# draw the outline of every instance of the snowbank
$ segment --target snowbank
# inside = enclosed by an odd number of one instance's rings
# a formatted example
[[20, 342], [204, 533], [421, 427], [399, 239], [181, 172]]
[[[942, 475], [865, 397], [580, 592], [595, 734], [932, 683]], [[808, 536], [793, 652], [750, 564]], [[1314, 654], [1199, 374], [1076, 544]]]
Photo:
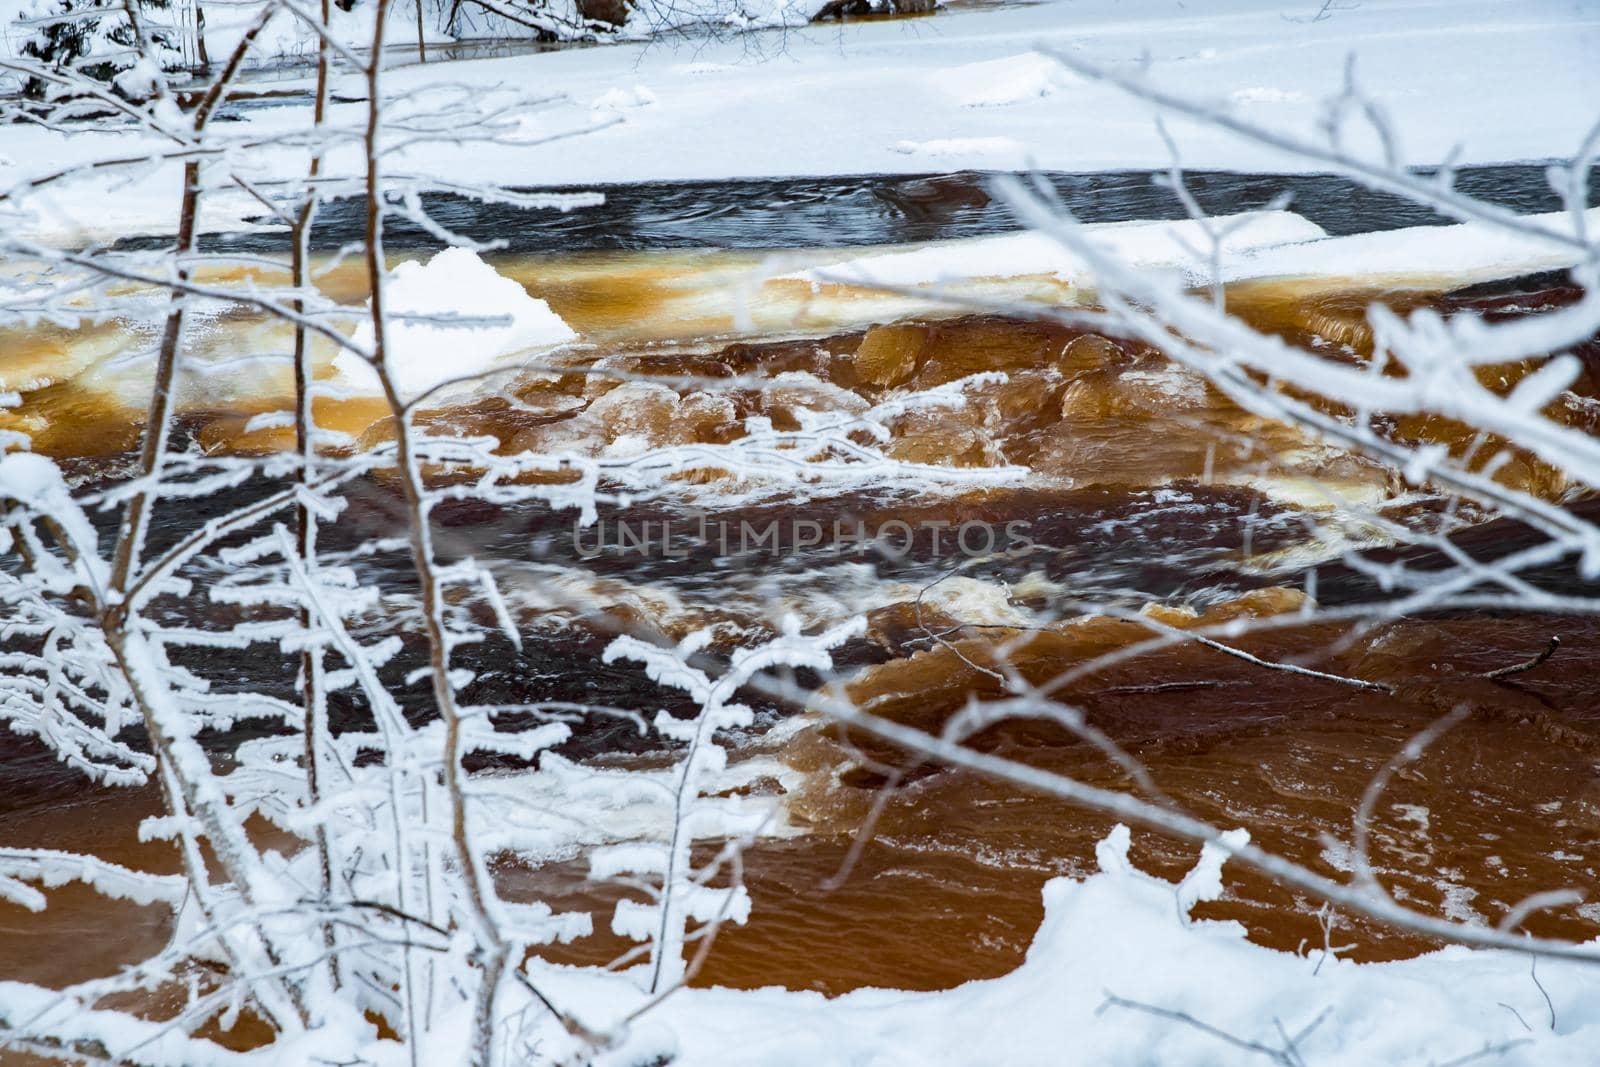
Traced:
[[[1572, 267], [1580, 258], [1572, 247], [1474, 222], [1443, 226], [1425, 226], [1331, 238], [1307, 244], [1258, 249], [1227, 267], [1229, 281], [1270, 277], [1360, 278], [1383, 283], [1445, 279], [1456, 285]], [[1572, 216], [1565, 213], [1526, 216], [1523, 221], [1556, 232], [1572, 234]], [[1600, 208], [1586, 212], [1586, 224], [1591, 233], [1600, 222]]]
[[[515, 366], [510, 357], [573, 340], [577, 335], [544, 301], [530, 296], [518, 283], [499, 274], [473, 251], [453, 247], [437, 253], [426, 264], [410, 260], [396, 267], [384, 292], [393, 318], [387, 336], [387, 364], [403, 397], [410, 399], [455, 379], [482, 374], [498, 366]], [[359, 392], [382, 393], [378, 377], [371, 364], [350, 351], [343, 351], [332, 360], [343, 385]], [[357, 345], [371, 346], [374, 330], [366, 322], [354, 334]], [[451, 323], [450, 318], [497, 318], [509, 321], [494, 324]], [[404, 315], [440, 317], [429, 321], [405, 321]]]
[[703, 25], [730, 28], [736, 30], [797, 27], [808, 23], [826, 5], [826, 0], [636, 0], [622, 29], [625, 36], [646, 37], [667, 31]]
[[[1580, 258], [1571, 246], [1477, 222], [1331, 237], [1310, 221], [1290, 212], [1253, 212], [1213, 219], [1220, 227], [1243, 221], [1225, 240], [1221, 268], [1225, 282], [1259, 279], [1326, 279], [1335, 284], [1457, 286], [1575, 266]], [[1047, 234], [1026, 232], [993, 237], [932, 243], [914, 250], [881, 252], [783, 276], [811, 282], [899, 288], [986, 279], [1050, 275], [1072, 285], [1093, 288], [1094, 276], [1081, 259]], [[1192, 284], [1205, 283], [1210, 275], [1207, 238], [1196, 223], [1187, 221], [1098, 224], [1083, 227], [1102, 251], [1136, 268], [1177, 270]], [[1523, 217], [1526, 223], [1557, 233], [1572, 233], [1572, 216], [1559, 212]], [[1586, 213], [1588, 228], [1600, 227], [1600, 207]]]
[[[677, 1067], [717, 1067], [732, 1062], [759, 1067], [815, 1067], [820, 1064], [1046, 1067], [1202, 1067], [1269, 1060], [1182, 1021], [1106, 1004], [1108, 993], [1193, 1018], [1245, 1041], [1282, 1050], [1285, 1032], [1296, 1037], [1300, 1061], [1322, 1067], [1400, 1067], [1444, 1064], [1506, 1046], [1483, 1062], [1526, 1067], [1592, 1066], [1600, 1038], [1600, 967], [1547, 960], [1538, 965], [1538, 980], [1551, 997], [1548, 1007], [1523, 955], [1451, 949], [1396, 963], [1360, 965], [1323, 957], [1320, 945], [1301, 956], [1253, 946], [1236, 923], [1191, 920], [1188, 908], [1219, 893], [1222, 851], [1208, 848], [1194, 871], [1178, 886], [1143, 874], [1128, 862], [1129, 832], [1118, 826], [1097, 849], [1101, 872], [1081, 883], [1057, 878], [1044, 887], [1045, 918], [1023, 965], [1007, 976], [934, 993], [862, 990], [830, 1000], [810, 991], [694, 989], [677, 992], [636, 1026], [628, 1047], [606, 1062], [641, 1063], [640, 1053], [678, 1049]], [[617, 1020], [643, 998], [624, 978], [549, 966], [538, 970], [541, 988], [592, 1024]]]
[[[489, 102], [498, 90], [537, 85], [558, 87], [566, 98], [530, 116], [541, 136], [590, 131], [552, 145], [482, 145], [457, 153], [426, 143], [395, 153], [395, 171], [453, 181], [497, 181], [521, 187], [630, 181], [866, 173], [921, 173], [959, 166], [1030, 166], [1074, 172], [1167, 166], [1169, 157], [1147, 106], [1110, 87], [1068, 78], [1031, 53], [1036, 45], [1072, 50], [1089, 61], [1123, 68], [1145, 53], [1156, 85], [1224, 103], [1246, 117], [1316, 140], [1324, 97], [1339, 92], [1349, 54], [1413, 163], [1438, 163], [1459, 146], [1461, 164], [1564, 157], [1576, 150], [1594, 116], [1581, 102], [1600, 99], [1600, 13], [1567, 0], [1464, 0], [1450, 4], [1411, 0], [1349, 5], [1322, 21], [1288, 18], [1294, 4], [1219, 0], [1201, 11], [1173, 0], [1077, 0], [940, 13], [932, 19], [888, 20], [605, 47], [402, 67], [387, 77], [391, 91], [419, 97], [428, 85], [459, 84]], [[54, 186], [57, 204], [77, 215], [83, 234], [51, 218], [0, 217], [11, 235], [78, 241], [133, 232], [135, 213], [154, 231], [171, 230], [181, 187], [180, 162], [132, 174], [97, 174]], [[85, 160], [166, 147], [127, 131], [79, 134], [18, 126], [5, 134], [0, 187]], [[1259, 171], [1314, 169], [1314, 165], [1189, 122], [1170, 125], [1188, 166]], [[247, 111], [231, 129], [241, 140], [307, 122], [309, 101]], [[208, 197], [204, 227], [215, 230], [262, 212], [243, 192]], [[656, 104], [597, 115], [591, 104], [618, 86], [648, 84]], [[285, 151], [255, 176], [262, 187], [304, 175], [304, 157]], [[358, 170], [361, 153], [351, 149], [331, 152], [325, 163], [334, 177]], [[364, 105], [351, 101], [332, 107], [329, 121], [343, 127], [362, 122]], [[116, 227], [98, 226], [99, 210], [117, 204]], [[308, 76], [273, 87], [310, 89]], [[360, 86], [340, 84], [339, 93], [356, 101]]]

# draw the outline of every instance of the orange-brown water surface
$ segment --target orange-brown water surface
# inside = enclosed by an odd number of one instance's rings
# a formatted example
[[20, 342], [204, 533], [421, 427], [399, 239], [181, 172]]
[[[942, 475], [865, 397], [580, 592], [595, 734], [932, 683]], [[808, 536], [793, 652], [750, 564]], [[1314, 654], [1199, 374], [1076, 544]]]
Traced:
[[[1073, 672], [1057, 695], [1138, 759], [1176, 804], [1332, 877], [1351, 871], [1351, 822], [1368, 782], [1415, 733], [1459, 706], [1470, 714], [1392, 782], [1376, 809], [1373, 862], [1395, 896], [1441, 916], [1491, 924], [1533, 890], [1600, 886], [1600, 624], [1582, 617], [1460, 611], [1362, 624], [1319, 620], [1316, 601], [1353, 603], [1372, 590], [1327, 547], [1379, 538], [1377, 519], [1416, 526], [1481, 518], [1405, 488], [1390, 470], [1246, 413], [1192, 372], [1126, 339], [1012, 315], [826, 315], [820, 327], [792, 314], [807, 294], [769, 290], [764, 315], [788, 314], [789, 329], [742, 328], [725, 299], [726, 275], [754, 256], [501, 262], [586, 339], [498, 391], [444, 401], [420, 420], [436, 429], [496, 436], [504, 451], [636, 448], [736, 441], [754, 416], [786, 430], [817, 414], [854, 416], [970, 378], [962, 405], [887, 414], [886, 456], [938, 467], [1024, 471], [1009, 482], [937, 493], [816, 490], [796, 499], [728, 500], [729, 517], [1030, 523], [1029, 550], [962, 562], [926, 550], [895, 562], [832, 552], [673, 564], [612, 554], [592, 564], [525, 551], [570, 519], [489, 507], [440, 511], [442, 550], [499, 553], [511, 602], [530, 632], [526, 651], [483, 666], [483, 682], [519, 699], [650, 700], [621, 674], [594, 668], [598, 649], [619, 630], [665, 639], [723, 621], [727, 646], [760, 627], [776, 599], [814, 623], [863, 612], [868, 631], [838, 654], [844, 690], [880, 715], [935, 731], [973, 695], [998, 695], [997, 657], [1039, 685]], [[924, 763], [792, 708], [769, 708], [760, 729], [741, 739], [732, 758], [770, 758], [792, 775], [750, 787], [782, 794], [790, 835], [757, 842], [744, 855], [753, 918], [720, 933], [698, 983], [843, 991], [866, 985], [935, 990], [1016, 967], [1038, 924], [1045, 879], [1086, 874], [1108, 821], [1060, 802]], [[48, 330], [6, 339], [5, 383], [23, 402], [0, 417], [91, 483], [115, 472], [139, 437], [138, 395], [108, 355], [142, 342], [111, 324], [70, 334]], [[137, 842], [137, 821], [160, 808], [155, 791], [84, 788], [17, 739], [6, 758], [18, 771], [0, 792], [0, 845], [80, 849], [147, 870], [176, 870], [167, 846]], [[5, 976], [63, 985], [143, 957], [169, 933], [162, 914], [64, 887], [40, 916], [0, 902]], [[1372, 354], [1362, 310], [1373, 292], [1256, 283], [1229, 293], [1230, 305], [1252, 323], [1301, 343], [1328, 342], [1359, 363]], [[188, 390], [180, 419], [198, 448], [255, 455], [289, 446], [287, 430], [246, 428], [251, 416], [282, 406], [287, 382], [272, 370], [214, 391]], [[597, 908], [596, 935], [550, 952], [555, 958], [605, 963], [627, 950], [603, 914], [626, 888], [588, 883], [581, 861], [506, 861], [499, 872], [504, 893]], [[1203, 913], [1240, 919], [1256, 941], [1292, 952], [1323, 949], [1317, 903], [1230, 868], [1227, 895]], [[1100, 752], [1048, 722], [993, 726], [968, 743], [1101, 786], [1134, 787]], [[1271, 622], [1229, 640], [1247, 653], [1383, 685], [1365, 689], [1275, 670], [1183, 640], [1091, 666], [1152, 636], [1140, 617], [1180, 631], [1233, 619]], [[1547, 286], [1510, 297], [1414, 291], [1387, 295], [1393, 304], [1511, 314], [1570, 301], [1572, 292]], [[1428, 949], [1424, 941], [1338, 915], [1329, 938], [1358, 959], [1389, 959]], [[363, 449], [390, 434], [381, 403], [358, 398], [323, 402], [318, 419]], [[227, 311], [214, 318], [205, 345], [283, 344], [284, 330]], [[663, 754], [598, 733], [575, 740], [570, 754], [616, 765], [658, 765]], [[1550, 466], [1517, 454], [1494, 477], [1554, 501], [1571, 490]], [[1192, 864], [1196, 850], [1152, 834], [1135, 835], [1135, 861], [1171, 878]], [[1537, 934], [1578, 939], [1600, 934], [1600, 906], [1542, 913], [1527, 924]], [[1598, 397], [1593, 363], [1550, 415], [1591, 431]], [[1440, 442], [1464, 456], [1472, 437], [1441, 419], [1385, 427], [1400, 440]], [[392, 513], [392, 487], [375, 478], [352, 509], [352, 528]], [[855, 836], [885, 785], [891, 792], [858, 858], [843, 870]], [[695, 507], [716, 513], [723, 485], [715, 472], [696, 476]], [[341, 267], [321, 279], [326, 292], [355, 304], [360, 280]], [[1534, 658], [1555, 636], [1560, 650], [1540, 666], [1502, 679], [1486, 675]], [[1489, 383], [1509, 390], [1528, 366], [1485, 368]], [[1500, 523], [1485, 544], [1525, 536]], [[670, 515], [672, 501], [647, 504], [639, 516]], [[630, 380], [580, 372], [600, 364]]]

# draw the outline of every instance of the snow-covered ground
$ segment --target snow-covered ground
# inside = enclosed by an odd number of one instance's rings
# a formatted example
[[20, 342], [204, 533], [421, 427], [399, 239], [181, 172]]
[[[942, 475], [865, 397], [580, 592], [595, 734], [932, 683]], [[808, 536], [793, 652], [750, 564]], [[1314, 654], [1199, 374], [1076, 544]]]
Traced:
[[[462, 84], [486, 101], [548, 91], [559, 99], [521, 115], [514, 144], [429, 145], [397, 154], [392, 166], [420, 179], [496, 181], [522, 186], [681, 179], [1042, 167], [1073, 172], [1166, 165], [1169, 159], [1146, 106], [1113, 89], [1072, 76], [1034, 50], [1046, 45], [1128, 74], [1147, 56], [1155, 83], [1228, 106], [1240, 115], [1308, 136], [1314, 134], [1324, 98], [1340, 90], [1347, 55], [1356, 54], [1361, 81], [1387, 111], [1409, 163], [1438, 163], [1459, 146], [1461, 163], [1558, 158], [1574, 153], [1600, 102], [1600, 8], [1567, 0], [1391, 0], [1339, 9], [1317, 22], [1313, 0], [1219, 0], [1198, 6], [1170, 0], [1058, 0], [1035, 5], [945, 12], [932, 18], [803, 27], [708, 41], [675, 39], [396, 69], [386, 80], [391, 91], [425, 95], [427, 85]], [[65, 242], [170, 228], [181, 179], [174, 163], [131, 179], [98, 174], [35, 201], [38, 216], [17, 226]], [[158, 143], [130, 133], [74, 133], [13, 127], [0, 140], [0, 187], [71, 164]], [[1306, 169], [1304, 163], [1180, 121], [1171, 126], [1190, 166], [1248, 170]], [[229, 129], [240, 137], [303, 124], [300, 106], [256, 110]], [[206, 225], [224, 229], [261, 210], [245, 193], [213, 196]], [[265, 185], [303, 174], [304, 159], [285, 151], [255, 179]], [[333, 122], [355, 127], [366, 105], [353, 101], [333, 108]], [[354, 171], [354, 145], [332, 153], [333, 170]], [[346, 77], [336, 91], [358, 102], [364, 86]], [[550, 143], [548, 135], [588, 130]]]
[[[1097, 849], [1101, 872], [1080, 883], [1058, 878], [1044, 887], [1046, 916], [1023, 965], [1009, 975], [932, 994], [863, 989], [832, 1000], [810, 991], [690, 989], [674, 994], [636, 1025], [630, 1039], [607, 1063], [649, 1063], [651, 1054], [677, 1050], [677, 1067], [716, 1067], [733, 1062], [782, 1067], [833, 1064], [935, 1067], [1004, 1064], [1015, 1067], [1189, 1067], [1275, 1062], [1320, 1067], [1388, 1067], [1476, 1063], [1538, 1067], [1592, 1066], [1600, 1039], [1600, 968], [1545, 960], [1532, 972], [1526, 956], [1452, 949], [1396, 963], [1360, 965], [1326, 956], [1320, 944], [1299, 955], [1253, 947], [1234, 923], [1192, 920], [1188, 909], [1219, 891], [1222, 854], [1209, 848], [1185, 881], [1175, 885], [1143, 874], [1129, 858], [1129, 833], [1120, 826]], [[624, 978], [549, 967], [538, 974], [543, 987], [592, 1026], [606, 1029], [644, 999]], [[1108, 1002], [1108, 996], [1133, 1001], [1170, 1015]]]

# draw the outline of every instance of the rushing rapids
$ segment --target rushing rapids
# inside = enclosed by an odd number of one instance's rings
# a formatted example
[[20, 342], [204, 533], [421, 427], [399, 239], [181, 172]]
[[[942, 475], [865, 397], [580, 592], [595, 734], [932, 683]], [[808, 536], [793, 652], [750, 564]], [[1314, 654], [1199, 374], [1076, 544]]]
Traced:
[[[564, 700], [657, 708], [664, 697], [624, 671], [595, 667], [598, 650], [617, 632], [672, 639], [714, 625], [723, 651], [770, 626], [781, 608], [816, 626], [863, 613], [868, 629], [837, 656], [849, 695], [881, 715], [935, 731], [974, 694], [996, 694], [999, 656], [1035, 684], [1066, 678], [1059, 694], [1142, 762], [1167, 796], [1220, 825], [1243, 825], [1273, 850], [1332, 876], [1351, 870], [1344, 839], [1368, 781], [1412, 735], [1455, 706], [1471, 714], [1390, 786], [1376, 820], [1374, 862], [1398, 897], [1453, 918], [1492, 922], [1527, 893], [1593, 879], [1600, 864], [1600, 722], [1595, 715], [1600, 624], [1583, 618], [1454, 614], [1353, 627], [1315, 619], [1309, 606], [1379, 596], [1370, 577], [1338, 564], [1341, 545], [1381, 543], [1384, 525], [1471, 524], [1474, 516], [1407, 488], [1393, 470], [1247, 413], [1199, 375], [1130, 339], [1024, 314], [952, 311], [948, 296], [1028, 306], [1094, 306], [1094, 291], [1066, 269], [966, 274], [955, 288], [883, 291], [848, 272], [927, 250], [888, 248], [863, 257], [840, 252], [623, 252], [491, 258], [494, 268], [546, 304], [579, 338], [509, 362], [489, 386], [442, 391], [417, 417], [431, 431], [496, 438], [501, 449], [626, 458], [655, 448], [733, 443], [763, 427], [792, 432], [825, 422], [898, 463], [995, 475], [972, 483], [815, 485], [761, 493], [727, 472], [697, 471], [579, 531], [568, 514], [473, 505], [437, 513], [442, 552], [492, 558], [516, 621], [539, 636], [523, 650], [464, 649], [480, 701]], [[752, 921], [721, 933], [697, 982], [842, 991], [870, 984], [928, 990], [1013, 969], [1036, 929], [1044, 879], [1084, 871], [1108, 821], [871, 743], [805, 709], [762, 705], [757, 727], [741, 739], [742, 793], [773, 798], [784, 830], [746, 851]], [[1, 337], [0, 388], [20, 397], [0, 418], [92, 486], [118, 474], [139, 439], [152, 331], [165, 299], [151, 295], [148, 318], [39, 327]], [[1498, 285], [1425, 271], [1389, 279], [1240, 277], [1226, 289], [1229, 308], [1260, 329], [1366, 367], [1375, 357], [1366, 304], [1510, 317], [1562, 305], [1575, 293], [1547, 276]], [[209, 453], [265, 455], [291, 447], [287, 327], [220, 300], [204, 308], [180, 398], [180, 423], [192, 445]], [[137, 841], [137, 820], [159, 809], [157, 793], [82, 790], [23, 740], [9, 740], [0, 839], [15, 846], [80, 847], [138, 868], [177, 870], [169, 848]], [[69, 886], [37, 917], [0, 903], [0, 926], [18, 977], [55, 984], [111, 970], [169, 935], [154, 909], [99, 901]], [[1308, 900], [1230, 866], [1227, 896], [1203, 912], [1242, 921], [1258, 941], [1290, 950], [1343, 946], [1358, 959], [1397, 958], [1429, 945], [1344, 916], [1327, 923]], [[1059, 726], [1029, 720], [986, 729], [970, 744], [1097, 784], [1133, 789], [1125, 772]], [[386, 403], [343, 380], [328, 345], [319, 349], [318, 423], [350, 454], [393, 437]], [[496, 872], [506, 895], [598, 910], [629, 890], [588, 881], [578, 858], [558, 855], [542, 866], [508, 862]], [[1144, 618], [1176, 632], [1235, 619], [1265, 622], [1233, 642], [1241, 651], [1377, 684], [1365, 689], [1280, 671], [1188, 641], [1148, 647]], [[560, 752], [564, 757], [646, 772], [664, 760], [615, 723], [591, 721]], [[393, 527], [395, 487], [378, 475], [360, 486], [325, 547], [336, 552]], [[1592, 433], [1600, 416], [1600, 345], [1578, 348], [1585, 371], [1548, 414]], [[1443, 419], [1378, 426], [1390, 438], [1490, 458], [1498, 449]], [[1527, 454], [1495, 460], [1494, 479], [1553, 501], [1572, 493], [1557, 470]], [[329, 261], [317, 276], [322, 293], [357, 311], [367, 296], [355, 265]], [[1535, 933], [1584, 938], [1600, 929], [1600, 905], [1535, 916]], [[1192, 865], [1194, 850], [1140, 834], [1139, 865], [1170, 877]], [[554, 958], [605, 963], [631, 946], [599, 925], [597, 935], [548, 950]], [[892, 553], [877, 542], [795, 534], [848, 527], [911, 532]], [[1502, 679], [1490, 675], [1535, 655], [1559, 635], [1554, 666]], [[227, 288], [272, 274], [258, 267], [202, 271], [205, 283]], [[1017, 534], [973, 551], [957, 540], [967, 523]], [[1482, 368], [1484, 383], [1508, 391], [1532, 368], [1523, 364]], [[216, 658], [269, 691], [279, 679], [224, 651]], [[167, 518], [155, 541], [176, 539], [203, 514]], [[1503, 521], [1483, 528], [1502, 550], [1526, 532]], [[729, 551], [726, 529], [771, 537]], [[220, 511], [247, 498], [242, 488], [209, 503]], [[872, 832], [857, 856], [851, 846], [870, 814]]]

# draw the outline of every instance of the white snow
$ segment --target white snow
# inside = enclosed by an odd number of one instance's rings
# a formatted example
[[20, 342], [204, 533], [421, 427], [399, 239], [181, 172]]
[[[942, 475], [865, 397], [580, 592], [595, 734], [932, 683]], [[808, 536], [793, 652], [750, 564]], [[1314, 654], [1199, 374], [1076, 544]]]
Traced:
[[[516, 364], [514, 357], [574, 339], [577, 334], [542, 300], [530, 296], [518, 283], [499, 274], [473, 251], [451, 247], [434, 255], [426, 264], [411, 260], [397, 266], [384, 290], [388, 307], [396, 316], [386, 336], [386, 363], [403, 398], [410, 399], [457, 379]], [[344, 385], [359, 392], [382, 393], [378, 376], [370, 363], [354, 353], [342, 350], [333, 360]], [[369, 349], [373, 342], [371, 323], [364, 323], [355, 331], [354, 343]], [[451, 317], [504, 319], [498, 324], [451, 323]], [[440, 317], [426, 321], [402, 319], [405, 314]]]
[[[48, 571], [62, 591], [70, 590], [78, 577], [91, 576], [95, 582], [104, 581], [103, 565], [96, 550], [97, 540], [93, 526], [72, 494], [58, 466], [48, 458], [28, 452], [12, 451], [0, 456], [0, 500], [13, 501], [53, 520], [73, 543], [73, 573], [69, 574], [45, 561], [41, 561], [41, 577]], [[11, 547], [8, 539], [3, 546]]]
[[[1521, 236], [1485, 223], [1463, 223], [1443, 226], [1425, 226], [1339, 237], [1302, 245], [1261, 249], [1247, 254], [1227, 269], [1228, 281], [1268, 277], [1361, 278], [1373, 283], [1444, 278], [1460, 284], [1575, 266], [1579, 258], [1569, 247], [1530, 236]], [[1572, 233], [1572, 217], [1567, 213], [1527, 216], [1525, 221], [1557, 232]], [[1600, 220], [1600, 208], [1586, 212], [1586, 225], [1592, 229]]]
[[[927, 994], [865, 988], [830, 1000], [816, 993], [781, 990], [683, 989], [664, 1001], [605, 1062], [641, 1062], [644, 1049], [676, 1050], [678, 1067], [721, 1066], [736, 1049], [738, 1062], [756, 1067], [808, 1067], [828, 1063], [968, 1067], [976, 1063], [1029, 1067], [1214, 1067], [1219, 1064], [1270, 1062], [1191, 1025], [1126, 1007], [1103, 1007], [1109, 994], [1191, 1018], [1274, 1050], [1285, 1047], [1281, 1029], [1294, 1036], [1303, 1062], [1321, 1067], [1427, 1067], [1498, 1049], [1482, 1061], [1512, 1067], [1589, 1066], [1600, 1035], [1600, 970], [1590, 965], [1541, 960], [1537, 978], [1550, 995], [1556, 1027], [1524, 956], [1453, 948], [1401, 962], [1363, 965], [1323, 956], [1320, 944], [1303, 956], [1253, 946], [1236, 923], [1192, 920], [1186, 907], [1220, 892], [1220, 850], [1208, 853], [1181, 887], [1141, 873], [1128, 857], [1129, 831], [1118, 826], [1097, 851], [1102, 872], [1080, 882], [1056, 878], [1044, 887], [1045, 918], [1021, 967], [1006, 976]], [[550, 997], [594, 1026], [616, 1021], [644, 998], [627, 978], [535, 964], [535, 978]], [[1531, 1024], [1526, 1030], [1506, 1004]]]
[[959, 103], [968, 107], [999, 107], [1042, 97], [1081, 79], [1076, 79], [1065, 71], [1059, 63], [1038, 52], [1028, 52], [1002, 58], [966, 64], [949, 71], [940, 71], [929, 78], [930, 86], [948, 92]]
[[609, 111], [623, 111], [651, 105], [657, 102], [657, 97], [649, 88], [636, 84], [630, 88], [616, 87], [601, 94], [594, 99], [591, 106], [596, 110]]
[[[558, 143], [472, 147], [458, 152], [427, 143], [395, 153], [391, 166], [424, 177], [499, 181], [521, 186], [812, 174], [927, 172], [957, 166], [1034, 166], [1069, 171], [1163, 167], [1170, 161], [1147, 106], [1108, 86], [1052, 77], [1031, 49], [1048, 45], [1126, 72], [1147, 52], [1155, 84], [1230, 105], [1302, 137], [1316, 138], [1324, 99], [1340, 90], [1347, 56], [1355, 53], [1362, 82], [1389, 116], [1410, 163], [1438, 163], [1459, 144], [1461, 163], [1566, 157], [1578, 148], [1600, 94], [1600, 8], [1559, 0], [1364, 3], [1317, 22], [1286, 19], [1286, 4], [1231, 0], [1186, 7], [1177, 0], [1058, 0], [1047, 4], [944, 12], [933, 18], [808, 27], [715, 40], [672, 40], [399, 68], [386, 77], [392, 92], [414, 93], [428, 84], [460, 83], [489, 105], [535, 86], [558, 87], [566, 100], [528, 117], [545, 133], [593, 131]], [[95, 203], [75, 219], [28, 217], [6, 222], [15, 234], [78, 240], [170, 227], [182, 184], [179, 163], [129, 175], [96, 174], [77, 180], [57, 204]], [[161, 142], [128, 132], [68, 133], [20, 126], [7, 131], [0, 185], [108, 154], [162, 148]], [[1252, 170], [1303, 170], [1308, 164], [1210, 129], [1178, 121], [1170, 125], [1189, 166]], [[244, 138], [305, 121], [305, 104], [250, 112], [229, 131]], [[245, 192], [211, 196], [202, 225], [214, 229], [262, 212]], [[592, 104], [620, 86], [649, 85], [657, 104], [626, 109], [626, 122]], [[304, 157], [285, 151], [257, 183], [302, 175]], [[360, 164], [357, 147], [330, 152], [330, 173], [353, 173]], [[358, 124], [365, 105], [354, 101], [330, 109], [334, 124]], [[337, 95], [360, 101], [360, 85], [341, 77]], [[274, 88], [310, 88], [307, 78], [273, 82]], [[101, 223], [102, 206], [115, 205], [115, 219]]]
[[[1574, 266], [1579, 258], [1570, 246], [1480, 223], [1416, 227], [1330, 238], [1314, 224], [1290, 212], [1253, 212], [1211, 220], [1221, 229], [1232, 227], [1225, 240], [1221, 267], [1223, 279], [1230, 282], [1263, 278], [1319, 278], [1346, 286], [1354, 278], [1368, 284], [1464, 284]], [[812, 282], [890, 287], [909, 287], [983, 279], [1051, 275], [1073, 286], [1092, 287], [1095, 279], [1083, 261], [1045, 233], [1025, 232], [994, 237], [935, 242], [910, 250], [883, 250], [784, 276]], [[1192, 284], [1209, 279], [1208, 240], [1196, 222], [1095, 223], [1084, 227], [1101, 251], [1133, 267], [1179, 271]], [[1553, 232], [1572, 233], [1572, 216], [1561, 212], [1526, 217], [1527, 222]], [[1600, 225], [1599, 207], [1586, 213], [1587, 227]]]
[[[880, 252], [791, 275], [807, 281], [875, 286], [911, 286], [982, 278], [1051, 275], [1071, 284], [1091, 285], [1093, 276], [1081, 259], [1046, 234], [1023, 232], [995, 237], [937, 242], [912, 251]], [[1135, 267], [1177, 269], [1195, 278], [1209, 268], [1202, 253], [1209, 247], [1203, 230], [1193, 221], [1096, 224], [1088, 227], [1101, 251]], [[1326, 236], [1322, 228], [1291, 212], [1250, 212], [1217, 220], [1219, 224], [1233, 227], [1223, 243], [1229, 259], [1247, 250], [1312, 241]]]
[[1230, 99], [1236, 103], [1244, 104], [1267, 103], [1296, 103], [1306, 100], [1306, 93], [1294, 90], [1287, 90], [1271, 87], [1251, 87], [1236, 90], [1230, 94]]
[[893, 145], [893, 151], [901, 155], [919, 156], [937, 160], [964, 160], [969, 163], [978, 162], [994, 166], [1019, 167], [1025, 164], [1026, 145], [1014, 138], [1006, 137], [976, 137], [972, 138], [942, 138], [925, 141], [899, 140]]

